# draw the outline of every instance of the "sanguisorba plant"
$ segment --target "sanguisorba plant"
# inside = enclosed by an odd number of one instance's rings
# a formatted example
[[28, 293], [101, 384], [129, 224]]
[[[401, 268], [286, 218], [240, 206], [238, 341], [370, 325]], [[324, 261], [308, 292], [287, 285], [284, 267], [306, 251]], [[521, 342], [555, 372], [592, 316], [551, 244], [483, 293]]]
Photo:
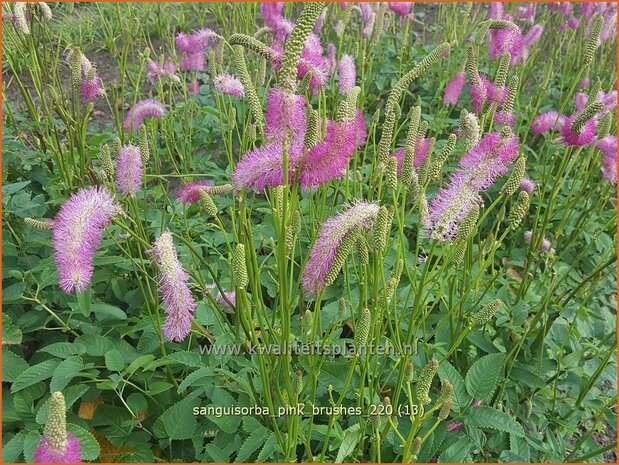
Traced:
[[[609, 377], [616, 339], [585, 331], [587, 302], [603, 284], [613, 283], [616, 164], [616, 93], [606, 86], [611, 55], [616, 8], [606, 4], [580, 4], [578, 16], [565, 6], [526, 4], [477, 6], [449, 4], [414, 11], [412, 3], [327, 3], [212, 5], [209, 26], [163, 38], [162, 54], [155, 58], [149, 31], [136, 20], [140, 6], [96, 6], [103, 38], [120, 64], [118, 80], [105, 83], [81, 44], [68, 43], [46, 3], [17, 3], [4, 12], [4, 61], [26, 105], [30, 128], [5, 99], [5, 122], [24, 142], [30, 141], [49, 177], [50, 219], [24, 219], [33, 230], [9, 228], [14, 249], [28, 249], [29, 234], [45, 245], [35, 267], [17, 253], [8, 256], [16, 291], [2, 323], [20, 337], [3, 356], [22, 371], [6, 370], [20, 428], [5, 442], [5, 457], [35, 462], [94, 460], [105, 450], [117, 460], [248, 461], [554, 461], [601, 455], [579, 426], [608, 420], [614, 394], [601, 395], [602, 382]], [[87, 126], [102, 101], [115, 131], [99, 137]], [[149, 47], [135, 51], [130, 27], [146, 35]], [[551, 43], [568, 55], [539, 60]], [[434, 19], [438, 35], [417, 18]], [[199, 144], [214, 152], [207, 162]]]

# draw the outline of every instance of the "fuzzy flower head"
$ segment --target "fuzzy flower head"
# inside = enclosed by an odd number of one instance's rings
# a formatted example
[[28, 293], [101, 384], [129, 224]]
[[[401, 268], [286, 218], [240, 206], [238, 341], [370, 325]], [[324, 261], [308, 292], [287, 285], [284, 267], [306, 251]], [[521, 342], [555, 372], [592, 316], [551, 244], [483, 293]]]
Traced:
[[305, 134], [307, 126], [307, 122], [305, 112], [305, 98], [300, 95], [289, 94], [277, 88], [272, 88], [269, 92], [267, 99], [265, 135], [269, 139], [279, 142], [283, 142], [285, 137], [289, 133], [293, 135], [293, 140], [298, 141], [302, 140]]
[[579, 135], [572, 129], [572, 125], [577, 115], [572, 115], [566, 119], [561, 131], [562, 135], [561, 142], [568, 147], [578, 147], [590, 144], [595, 140], [596, 132], [596, 121], [593, 119], [587, 120]]
[[343, 212], [325, 221], [322, 225], [316, 241], [311, 251], [301, 279], [303, 288], [307, 293], [319, 293], [325, 288], [327, 276], [335, 262], [338, 249], [347, 235], [351, 234], [358, 227], [366, 229], [371, 226], [379, 211], [379, 206], [373, 203], [359, 202], [349, 207]]
[[[543, 238], [539, 248], [541, 252], [547, 252], [552, 251], [552, 244], [551, 242], [548, 238], [544, 237]], [[525, 241], [530, 244], [533, 238], [533, 231], [530, 230], [526, 231], [523, 234]]]
[[466, 80], [466, 74], [462, 72], [459, 72], [450, 80], [445, 89], [443, 101], [445, 105], [455, 105], [458, 103], [459, 97]]
[[201, 29], [192, 34], [182, 33], [182, 32], [177, 35], [175, 40], [176, 48], [181, 52], [191, 55], [200, 52], [201, 54], [205, 50], [209, 43], [221, 39], [221, 36], [209, 29], [205, 28], [206, 29]]
[[338, 74], [339, 78], [338, 87], [339, 92], [344, 95], [348, 95], [355, 85], [356, 73], [355, 65], [353, 57], [349, 55], [344, 55], [340, 60], [338, 67]]
[[116, 180], [116, 184], [117, 188], [122, 194], [135, 195], [142, 185], [142, 159], [139, 147], [131, 145], [128, 145], [121, 148], [120, 152], [117, 159]]
[[532, 121], [531, 126], [531, 130], [536, 134], [541, 134], [549, 131], [553, 129], [560, 129], [563, 125], [563, 121], [556, 111], [549, 111], [538, 116]]
[[177, 201], [183, 203], [190, 204], [195, 203], [200, 201], [200, 192], [210, 193], [211, 187], [211, 183], [206, 180], [201, 180], [199, 181], [191, 182], [182, 187], [178, 192], [177, 197]]
[[151, 99], [146, 99], [138, 102], [130, 109], [125, 118], [123, 126], [126, 131], [135, 131], [142, 123], [145, 118], [153, 118], [160, 119], [165, 113], [165, 106], [159, 101]]
[[408, 15], [411, 13], [413, 4], [412, 2], [388, 2], [388, 8], [394, 12], [398, 15], [403, 17]]
[[196, 80], [195, 80], [188, 84], [187, 85], [188, 92], [194, 95], [198, 95], [200, 92], [200, 82]]
[[101, 79], [95, 75], [93, 78], [83, 78], [80, 84], [80, 96], [84, 102], [93, 102], [99, 97], [105, 94], [101, 84]]
[[103, 229], [109, 225], [112, 218], [122, 213], [121, 208], [114, 200], [112, 195], [104, 188], [93, 187], [81, 189], [64, 202], [54, 221], [53, 234], [54, 259], [59, 275], [59, 283], [61, 288], [68, 293], [75, 291], [80, 292], [84, 291], [90, 283], [94, 271], [93, 262], [94, 255], [103, 237]]
[[243, 97], [245, 94], [243, 86], [239, 79], [231, 75], [223, 74], [214, 77], [213, 81], [215, 89], [220, 93], [238, 97]]
[[218, 292], [217, 296], [216, 297], [216, 302], [220, 305], [224, 307], [230, 308], [230, 303], [229, 305], [228, 300], [234, 307], [236, 304], [236, 299], [235, 292], [234, 290], [229, 292], [225, 291], [224, 290], [225, 300], [223, 295], [222, 294]]
[[489, 54], [490, 58], [495, 59], [508, 52], [513, 58], [518, 57], [520, 50], [523, 45], [523, 37], [520, 29], [504, 28], [490, 31], [491, 42], [489, 48]]
[[154, 60], [149, 60], [146, 66], [147, 75], [149, 80], [155, 82], [165, 78], [168, 78], [176, 82], [180, 82], [180, 78], [175, 75], [176, 71], [176, 65], [171, 61], [167, 61], [162, 65]]
[[[427, 138], [417, 138], [414, 154], [413, 161], [413, 168], [418, 169], [427, 157], [430, 151], [431, 139]], [[398, 175], [401, 175], [403, 169], [403, 165], [405, 154], [405, 148], [400, 148], [394, 152], [393, 156], [397, 158], [397, 169]]]
[[66, 426], [65, 398], [61, 392], [55, 392], [51, 394], [48, 418], [45, 427], [44, 435], [35, 451], [35, 458], [34, 463], [81, 463], [81, 452], [80, 441], [71, 432], [67, 433]]
[[195, 71], [200, 72], [205, 70], [205, 56], [203, 52], [197, 52], [186, 55], [182, 57], [179, 63], [179, 68], [183, 71]]
[[529, 194], [532, 194], [536, 186], [535, 182], [529, 178], [525, 177], [524, 176], [520, 182], [519, 187], [522, 191], [523, 190]]
[[151, 252], [159, 269], [158, 281], [159, 285], [159, 293], [163, 302], [166, 315], [166, 320], [162, 328], [165, 337], [170, 341], [180, 342], [189, 335], [196, 305], [190, 290], [187, 284], [189, 277], [178, 259], [176, 250], [173, 243], [171, 232], [164, 232], [155, 242]]
[[604, 157], [602, 161], [602, 172], [604, 179], [605, 179], [612, 184], [617, 184], [617, 138], [613, 135], [607, 135], [598, 142], [596, 146], [598, 149], [604, 153]]
[[480, 192], [489, 189], [494, 183], [498, 177], [507, 173], [510, 165], [518, 156], [519, 144], [517, 137], [513, 136], [503, 139], [500, 133], [494, 132], [487, 135], [460, 159], [459, 166], [451, 178], [448, 186], [440, 190], [429, 204], [429, 214], [423, 219], [425, 228], [429, 230], [433, 238], [444, 241], [453, 239], [457, 233], [459, 224], [463, 221], [476, 204], [481, 203]]

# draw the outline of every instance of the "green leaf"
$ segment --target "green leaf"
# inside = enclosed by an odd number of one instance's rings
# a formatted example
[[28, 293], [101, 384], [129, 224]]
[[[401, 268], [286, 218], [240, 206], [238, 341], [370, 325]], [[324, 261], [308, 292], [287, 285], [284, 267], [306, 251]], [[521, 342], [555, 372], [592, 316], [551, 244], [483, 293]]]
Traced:
[[92, 303], [91, 306], [91, 310], [95, 313], [97, 320], [102, 321], [112, 319], [123, 320], [127, 320], [127, 314], [121, 309], [115, 306], [103, 303]]
[[512, 434], [519, 437], [524, 437], [524, 431], [521, 425], [516, 421], [506, 414], [502, 412], [486, 406], [481, 406], [479, 407], [471, 408], [464, 420], [466, 426], [492, 429]]
[[144, 369], [145, 371], [154, 369], [158, 367], [177, 363], [183, 365], [193, 367], [198, 367], [202, 366], [201, 357], [199, 353], [195, 352], [182, 351], [178, 351], [168, 355], [152, 363]]
[[112, 341], [106, 337], [96, 334], [88, 334], [86, 335], [82, 335], [75, 339], [75, 344], [82, 346], [84, 349], [86, 354], [97, 357], [104, 356], [109, 351], [115, 349], [115, 347]]
[[160, 438], [166, 438], [172, 440], [176, 440], [191, 439], [197, 425], [197, 419], [192, 410], [194, 406], [198, 406], [199, 400], [186, 398], [168, 408], [157, 420], [153, 428], [154, 434]]
[[50, 385], [50, 392], [62, 391], [71, 381], [84, 367], [83, 360], [78, 356], [73, 356], [63, 361], [59, 364], [54, 372]]
[[213, 367], [203, 367], [191, 373], [183, 380], [179, 386], [177, 391], [179, 394], [182, 392], [194, 383], [203, 378], [213, 376], [214, 372]]
[[263, 430], [254, 430], [249, 436], [243, 443], [239, 449], [235, 461], [237, 463], [243, 462], [247, 462], [247, 459], [261, 446], [265, 443], [266, 437]]
[[24, 459], [26, 463], [34, 463], [34, 453], [40, 441], [42, 436], [36, 431], [29, 431], [24, 440], [23, 452], [24, 454]]
[[89, 286], [84, 292], [77, 293], [77, 308], [86, 318], [91, 314], [92, 289]]
[[341, 463], [354, 451], [362, 436], [361, 428], [359, 422], [345, 430], [341, 444], [336, 458], [335, 463]]
[[2, 457], [3, 463], [14, 463], [19, 461], [19, 458], [24, 448], [24, 443], [27, 433], [23, 431], [21, 431], [13, 437], [3, 446], [2, 451]]
[[39, 351], [48, 353], [56, 357], [61, 358], [67, 358], [74, 355], [78, 355], [84, 353], [83, 347], [74, 344], [69, 342], [57, 342], [59, 343], [54, 343], [40, 349]]
[[163, 381], [158, 381], [150, 384], [147, 392], [151, 395], [155, 395], [166, 391], [173, 387], [174, 386], [170, 383], [165, 382]]
[[469, 452], [471, 448], [472, 444], [472, 440], [468, 436], [464, 436], [459, 438], [456, 442], [443, 451], [439, 457], [438, 462], [443, 463], [462, 463]]
[[145, 365], [155, 359], [155, 357], [151, 354], [147, 354], [141, 356], [137, 358], [132, 362], [130, 364], [127, 368], [126, 371], [128, 374], [132, 374], [134, 372], [139, 368]]
[[2, 351], [2, 382], [12, 382], [24, 371], [29, 367], [28, 363], [19, 356], [8, 350], [4, 349]]
[[453, 394], [452, 398], [454, 410], [458, 412], [460, 411], [470, 403], [470, 397], [467, 393], [464, 380], [460, 374], [449, 362], [445, 360], [439, 365], [438, 374], [441, 381], [446, 380], [450, 382], [453, 386]]
[[60, 361], [55, 359], [51, 359], [30, 367], [23, 371], [15, 380], [11, 387], [11, 392], [14, 393], [52, 377], [52, 376]]
[[272, 458], [273, 454], [278, 448], [277, 438], [274, 432], [271, 432], [269, 435], [256, 460], [256, 463], [264, 463], [268, 459]]
[[124, 368], [125, 364], [124, 360], [121, 354], [118, 350], [115, 349], [110, 351], [105, 354], [105, 365], [110, 371], [114, 371], [119, 372]]
[[93, 435], [87, 430], [75, 424], [67, 424], [67, 430], [73, 432], [80, 442], [81, 454], [82, 460], [87, 461], [94, 461], [99, 457], [100, 451], [100, 445]]
[[490, 354], [479, 359], [470, 367], [465, 380], [466, 389], [470, 396], [475, 400], [483, 400], [490, 396], [494, 390], [495, 385], [503, 364], [505, 354]]
[[2, 345], [14, 345], [21, 344], [23, 336], [21, 330], [16, 326], [12, 322], [11, 318], [7, 314], [3, 313], [2, 316]]

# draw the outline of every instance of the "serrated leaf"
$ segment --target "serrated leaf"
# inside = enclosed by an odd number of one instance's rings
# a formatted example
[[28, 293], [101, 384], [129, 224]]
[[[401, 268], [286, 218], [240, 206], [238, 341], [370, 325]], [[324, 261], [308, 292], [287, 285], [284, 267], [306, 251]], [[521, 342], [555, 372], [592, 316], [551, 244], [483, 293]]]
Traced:
[[16, 326], [12, 322], [11, 318], [7, 314], [3, 313], [2, 316], [2, 345], [14, 345], [21, 344], [23, 336], [21, 330]]
[[55, 359], [50, 359], [28, 368], [21, 373], [15, 380], [11, 387], [11, 392], [14, 393], [52, 377], [52, 376], [60, 361]]
[[101, 321], [113, 319], [120, 320], [127, 320], [127, 314], [121, 309], [115, 306], [104, 303], [91, 303], [91, 309], [95, 314], [97, 320]]
[[362, 436], [361, 428], [359, 422], [345, 430], [341, 444], [336, 458], [335, 463], [341, 463], [354, 451]]
[[105, 354], [105, 364], [109, 371], [113, 371], [120, 372], [124, 368], [125, 364], [124, 360], [121, 354], [118, 350], [115, 349], [110, 351]]
[[24, 448], [24, 443], [27, 433], [23, 431], [21, 431], [13, 437], [3, 446], [2, 451], [2, 457], [3, 463], [13, 463], [17, 462]]
[[37, 447], [40, 441], [42, 436], [36, 431], [31, 431], [27, 433], [24, 442], [23, 450], [24, 458], [26, 463], [34, 463], [34, 454]]
[[262, 463], [273, 456], [273, 454], [277, 449], [278, 445], [276, 436], [274, 432], [271, 432], [264, 444], [256, 460], [256, 463]]
[[74, 344], [69, 342], [57, 342], [59, 343], [54, 343], [40, 349], [38, 350], [41, 352], [45, 352], [56, 357], [61, 358], [67, 358], [74, 355], [78, 355], [84, 352], [83, 347]]
[[193, 408], [200, 402], [196, 399], [192, 399], [186, 398], [168, 408], [156, 421], [153, 430], [154, 434], [158, 437], [173, 440], [191, 439], [197, 425], [197, 419], [193, 412]]
[[152, 363], [144, 369], [147, 370], [151, 370], [158, 367], [177, 363], [183, 365], [193, 367], [198, 367], [202, 366], [201, 357], [199, 353], [195, 352], [181, 351], [177, 351], [162, 358]]
[[266, 437], [263, 430], [256, 430], [249, 435], [249, 436], [243, 443], [239, 449], [235, 461], [237, 463], [246, 462], [249, 457], [261, 446], [265, 443]]
[[467, 426], [473, 427], [494, 429], [500, 431], [512, 434], [519, 437], [524, 437], [524, 431], [521, 425], [507, 414], [489, 407], [483, 406], [471, 408], [464, 421]]
[[83, 461], [93, 461], [98, 458], [101, 450], [98, 442], [90, 432], [80, 426], [73, 424], [67, 424], [67, 430], [73, 432], [80, 442], [81, 456]]
[[2, 349], [2, 382], [13, 382], [19, 375], [21, 373], [29, 367], [28, 363], [19, 356], [8, 350]]
[[468, 436], [464, 436], [459, 438], [456, 442], [443, 451], [439, 457], [438, 462], [443, 463], [462, 463], [469, 452], [472, 445], [472, 440]]
[[[82, 397], [85, 392], [90, 388], [85, 385], [73, 385], [63, 390], [63, 394], [65, 399], [65, 408], [67, 412], [77, 400]], [[46, 424], [48, 414], [50, 399], [49, 397], [38, 410], [36, 416], [36, 422], [39, 424]]]
[[82, 346], [86, 354], [93, 356], [104, 356], [106, 352], [115, 349], [114, 343], [111, 340], [104, 336], [96, 334], [89, 334], [83, 335], [75, 339], [75, 344]]
[[203, 367], [191, 373], [182, 381], [177, 390], [179, 394], [182, 392], [194, 383], [203, 378], [213, 376], [214, 372], [213, 367]]
[[467, 373], [465, 381], [466, 389], [470, 396], [475, 400], [483, 400], [490, 396], [494, 390], [497, 379], [500, 373], [505, 355], [503, 354], [490, 354], [479, 359], [472, 365]]
[[147, 354], [141, 356], [137, 358], [132, 362], [129, 365], [126, 370], [127, 374], [131, 374], [141, 367], [144, 366], [156, 358], [151, 354]]
[[61, 362], [54, 371], [50, 385], [50, 392], [62, 391], [71, 381], [84, 367], [83, 360], [78, 356], [73, 356]]
[[457, 413], [469, 404], [471, 399], [467, 392], [464, 380], [460, 374], [449, 362], [445, 360], [439, 365], [438, 374], [441, 381], [446, 380], [450, 382], [453, 386], [453, 394], [452, 398], [453, 404], [453, 408]]

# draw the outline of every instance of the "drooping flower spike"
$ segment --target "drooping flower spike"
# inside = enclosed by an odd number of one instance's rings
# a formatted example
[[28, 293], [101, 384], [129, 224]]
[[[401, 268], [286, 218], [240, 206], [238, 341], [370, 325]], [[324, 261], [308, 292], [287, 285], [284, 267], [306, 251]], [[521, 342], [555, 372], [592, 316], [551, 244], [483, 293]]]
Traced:
[[245, 94], [243, 86], [241, 82], [236, 77], [226, 74], [214, 76], [213, 81], [215, 90], [221, 93], [237, 97], [243, 97]]
[[351, 237], [356, 228], [366, 229], [370, 228], [379, 211], [379, 207], [376, 203], [359, 202], [352, 205], [341, 213], [325, 221], [322, 225], [316, 241], [312, 249], [301, 278], [303, 289], [310, 293], [320, 293], [328, 284], [327, 278], [331, 274], [334, 280], [332, 271], [334, 267], [343, 265], [337, 261], [342, 258], [338, 256], [338, 251], [347, 237]]
[[154, 118], [159, 119], [165, 115], [165, 108], [164, 104], [156, 100], [150, 99], [146, 99], [138, 102], [127, 113], [123, 126], [125, 130], [135, 132], [140, 125], [141, 125], [145, 118]]
[[61, 288], [68, 293], [75, 291], [80, 292], [84, 291], [90, 283], [94, 272], [93, 261], [94, 255], [100, 244], [103, 237], [103, 229], [108, 226], [113, 218], [122, 212], [121, 208], [114, 200], [112, 195], [104, 188], [95, 187], [81, 189], [70, 197], [61, 207], [59, 212], [54, 221], [53, 234], [54, 259], [59, 275], [59, 283]]
[[166, 340], [179, 342], [183, 340], [189, 335], [196, 305], [188, 285], [189, 276], [178, 259], [176, 250], [173, 243], [172, 234], [165, 231], [155, 242], [151, 252], [156, 263], [159, 268], [158, 282], [159, 286], [159, 293], [163, 302], [166, 315], [166, 320], [162, 328]]

